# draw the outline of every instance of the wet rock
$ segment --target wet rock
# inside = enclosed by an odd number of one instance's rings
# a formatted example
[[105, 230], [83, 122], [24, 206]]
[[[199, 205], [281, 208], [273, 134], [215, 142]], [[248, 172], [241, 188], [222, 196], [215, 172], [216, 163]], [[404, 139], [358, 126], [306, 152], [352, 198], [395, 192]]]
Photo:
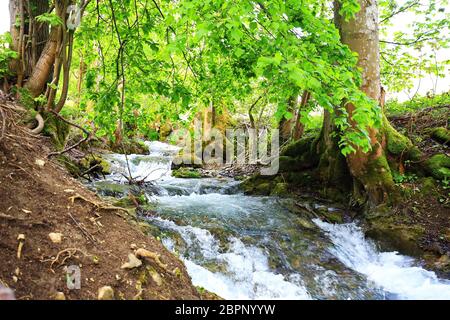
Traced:
[[100, 195], [105, 196], [118, 197], [122, 197], [126, 195], [130, 192], [130, 185], [120, 184], [114, 182], [108, 181], [97, 181], [93, 186], [94, 188]]
[[110, 286], [103, 286], [105, 287], [101, 287], [98, 291], [98, 300], [114, 300], [114, 291], [112, 287]]

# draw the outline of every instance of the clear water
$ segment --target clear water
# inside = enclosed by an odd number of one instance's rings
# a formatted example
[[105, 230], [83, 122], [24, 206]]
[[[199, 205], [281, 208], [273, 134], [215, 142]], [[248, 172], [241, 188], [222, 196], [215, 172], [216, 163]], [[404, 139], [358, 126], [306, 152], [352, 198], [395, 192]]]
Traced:
[[[157, 204], [157, 214], [146, 219], [158, 228], [163, 243], [168, 249], [177, 253], [184, 261], [193, 283], [228, 299], [450, 299], [450, 281], [438, 278], [434, 273], [421, 268], [414, 259], [391, 252], [380, 252], [374, 243], [365, 238], [360, 228], [355, 223], [335, 225], [317, 220], [310, 220], [298, 213], [292, 200], [273, 197], [247, 196], [239, 193], [238, 182], [231, 179], [180, 179], [172, 177], [170, 169], [171, 159], [178, 150], [174, 147], [158, 142], [149, 142], [150, 155], [129, 155], [130, 170], [134, 178], [143, 178], [152, 184], [147, 191], [147, 197]], [[109, 156], [114, 173], [106, 180], [97, 183], [120, 185], [125, 181], [122, 175], [128, 171], [124, 155], [113, 154]], [[308, 205], [315, 207], [325, 206], [311, 199]]]

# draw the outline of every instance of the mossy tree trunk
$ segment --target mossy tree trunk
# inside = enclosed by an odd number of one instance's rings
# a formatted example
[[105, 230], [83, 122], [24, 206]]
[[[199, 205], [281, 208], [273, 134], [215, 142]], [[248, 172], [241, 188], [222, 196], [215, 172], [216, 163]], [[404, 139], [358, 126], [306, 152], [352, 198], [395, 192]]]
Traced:
[[[391, 201], [395, 194], [391, 168], [398, 169], [399, 163], [407, 158], [417, 158], [418, 154], [414, 150], [412, 143], [392, 127], [386, 117], [382, 115], [382, 126], [378, 128], [367, 128], [371, 140], [372, 150], [368, 153], [359, 148], [353, 153], [344, 158], [340, 153], [338, 146], [339, 134], [333, 126], [332, 114], [325, 112], [323, 127], [316, 147], [320, 158], [318, 169], [319, 175], [326, 186], [336, 187], [350, 191], [352, 195], [353, 204], [364, 205], [371, 207]], [[380, 78], [378, 26], [378, 12], [376, 0], [359, 0], [361, 9], [353, 19], [346, 20], [339, 14], [340, 8], [340, 3], [335, 1], [335, 24], [339, 30], [342, 42], [359, 55], [358, 65], [361, 69], [363, 81], [361, 89], [369, 97], [383, 105], [384, 94], [381, 87]], [[357, 106], [346, 104], [346, 109], [351, 124], [355, 125], [351, 116]]]

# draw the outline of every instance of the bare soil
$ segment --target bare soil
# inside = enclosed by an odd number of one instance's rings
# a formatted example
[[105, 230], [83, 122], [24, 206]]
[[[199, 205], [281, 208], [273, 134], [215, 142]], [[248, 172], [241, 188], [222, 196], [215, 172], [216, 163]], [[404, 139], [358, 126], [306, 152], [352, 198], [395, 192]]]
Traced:
[[[0, 285], [13, 289], [17, 299], [54, 299], [56, 292], [63, 292], [67, 299], [97, 299], [99, 287], [108, 286], [113, 287], [115, 299], [201, 299], [200, 295], [192, 284], [183, 264], [178, 258], [166, 250], [159, 241], [143, 233], [136, 222], [123, 211], [108, 209], [108, 205], [70, 176], [62, 166], [55, 161], [47, 159], [47, 155], [51, 151], [51, 144], [45, 137], [32, 137], [28, 129], [18, 124], [20, 117], [20, 108], [11, 102], [1, 102], [0, 108]], [[160, 256], [160, 264], [154, 259], [144, 259], [142, 266], [129, 270], [120, 269], [122, 265], [128, 261], [128, 255], [138, 248], [144, 248]], [[71, 265], [79, 266], [81, 271], [81, 290], [69, 290], [66, 281], [66, 267]], [[62, 233], [61, 243], [55, 243], [49, 238], [49, 233]], [[20, 258], [18, 257], [19, 235], [25, 236]]]

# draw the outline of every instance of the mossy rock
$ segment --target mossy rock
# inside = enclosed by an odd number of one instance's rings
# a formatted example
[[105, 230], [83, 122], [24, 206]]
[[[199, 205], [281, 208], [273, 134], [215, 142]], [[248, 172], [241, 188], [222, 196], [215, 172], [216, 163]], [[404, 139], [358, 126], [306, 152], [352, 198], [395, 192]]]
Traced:
[[270, 195], [275, 196], [285, 196], [289, 194], [289, 185], [286, 183], [277, 183], [272, 190], [270, 194]]
[[442, 180], [450, 178], [450, 157], [444, 154], [436, 154], [424, 162], [424, 166], [427, 172], [432, 176], [437, 179]]
[[181, 168], [173, 170], [172, 173], [173, 176], [179, 178], [193, 178], [195, 179], [200, 178], [202, 177], [201, 173], [197, 170], [193, 168], [181, 167]]
[[420, 193], [424, 195], [428, 195], [437, 194], [436, 188], [437, 186], [436, 181], [434, 178], [430, 177], [425, 177], [420, 180], [421, 185], [420, 192]]
[[271, 193], [273, 181], [272, 177], [256, 175], [253, 176], [247, 179], [240, 184], [240, 188], [247, 194], [268, 195]]
[[81, 175], [82, 171], [82, 169], [78, 163], [70, 158], [63, 154], [56, 157], [56, 158], [59, 162], [63, 164], [66, 169], [71, 175], [75, 177], [79, 177]]
[[376, 240], [382, 251], [398, 251], [403, 254], [417, 257], [422, 255], [423, 251], [420, 247], [420, 240], [424, 234], [425, 230], [421, 226], [415, 225], [407, 225], [395, 220], [387, 214], [381, 214], [373, 218], [368, 218], [368, 226], [366, 229], [366, 234], [367, 236]]
[[111, 172], [111, 167], [108, 161], [103, 158], [99, 155], [89, 155], [80, 160], [80, 165], [84, 170], [85, 171], [95, 167], [94, 172], [100, 173], [106, 175], [110, 174]]
[[261, 195], [269, 195], [271, 192], [271, 184], [267, 182], [265, 182], [257, 185], [254, 190], [256, 194]]
[[439, 142], [446, 145], [450, 145], [450, 130], [449, 130], [446, 128], [442, 127], [438, 127], [438, 128], [433, 129], [431, 133], [431, 137], [438, 142]]

